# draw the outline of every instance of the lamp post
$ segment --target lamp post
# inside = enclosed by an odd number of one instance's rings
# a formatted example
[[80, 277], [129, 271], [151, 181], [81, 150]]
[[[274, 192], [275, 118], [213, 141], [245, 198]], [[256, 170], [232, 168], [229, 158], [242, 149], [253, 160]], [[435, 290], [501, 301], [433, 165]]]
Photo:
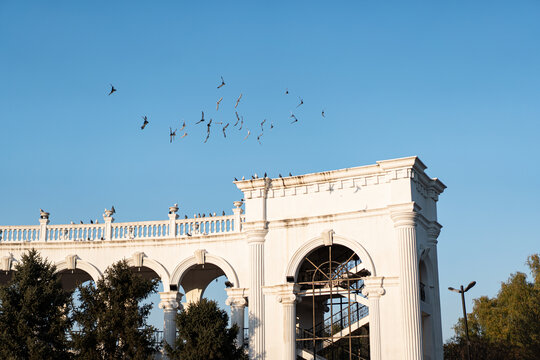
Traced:
[[463, 311], [465, 330], [466, 339], [467, 343], [466, 349], [467, 359], [470, 360], [470, 341], [468, 331], [467, 312], [466, 314], [465, 298], [464, 294], [473, 287], [475, 286], [476, 282], [477, 281], [472, 281], [472, 282], [468, 284], [466, 288], [465, 288], [461, 285], [459, 290], [452, 287], [447, 288], [451, 291], [453, 291], [461, 294], [462, 305]]

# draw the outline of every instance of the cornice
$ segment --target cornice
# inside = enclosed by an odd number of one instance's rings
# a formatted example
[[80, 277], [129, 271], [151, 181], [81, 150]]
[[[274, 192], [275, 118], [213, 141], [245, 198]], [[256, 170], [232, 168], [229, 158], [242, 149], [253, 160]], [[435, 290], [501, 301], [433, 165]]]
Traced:
[[437, 196], [447, 187], [436, 178], [432, 179], [427, 176], [424, 171], [428, 167], [416, 156], [396, 159], [377, 161], [377, 164], [302, 175], [277, 178], [265, 178], [237, 181], [233, 181], [244, 194], [245, 199], [251, 199], [265, 197], [269, 198], [291, 196], [337, 190], [345, 188], [356, 188], [377, 185], [401, 179], [409, 179], [416, 184], [417, 190], [425, 197], [431, 197], [437, 200]]

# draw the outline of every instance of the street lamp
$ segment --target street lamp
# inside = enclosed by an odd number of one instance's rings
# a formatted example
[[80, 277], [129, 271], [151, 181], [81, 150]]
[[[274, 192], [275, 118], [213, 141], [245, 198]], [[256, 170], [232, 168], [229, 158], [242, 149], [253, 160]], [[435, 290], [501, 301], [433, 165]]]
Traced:
[[464, 294], [473, 287], [475, 286], [476, 282], [477, 281], [472, 281], [472, 282], [468, 284], [466, 288], [465, 288], [461, 285], [459, 290], [452, 287], [448, 287], [449, 291], [453, 291], [461, 294], [462, 305], [464, 318], [465, 331], [467, 343], [466, 350], [467, 355], [467, 359], [470, 360], [470, 341], [468, 331], [468, 326], [466, 310], [465, 303], [465, 298]]

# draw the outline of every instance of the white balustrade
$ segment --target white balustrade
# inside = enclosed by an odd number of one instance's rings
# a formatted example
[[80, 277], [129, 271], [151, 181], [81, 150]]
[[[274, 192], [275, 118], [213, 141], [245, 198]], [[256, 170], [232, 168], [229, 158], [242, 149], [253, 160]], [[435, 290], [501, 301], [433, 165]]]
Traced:
[[39, 225], [34, 225], [30, 226], [0, 226], [0, 242], [24, 242], [37, 241], [39, 238]]
[[[240, 227], [237, 223], [239, 218], [241, 222], [245, 221], [245, 216], [229, 215], [225, 216], [183, 219], [178, 219], [173, 222], [176, 227], [176, 237], [201, 236], [208, 236], [229, 233], [239, 232]], [[169, 228], [171, 223], [168, 219], [161, 221], [152, 221], [117, 223], [111, 223], [111, 240], [136, 240], [175, 237], [170, 235]], [[46, 225], [46, 242], [71, 241], [100, 241], [105, 239], [105, 230], [106, 224], [69, 224], [65, 225]], [[30, 226], [0, 226], [0, 242], [26, 242], [39, 241], [40, 225]]]

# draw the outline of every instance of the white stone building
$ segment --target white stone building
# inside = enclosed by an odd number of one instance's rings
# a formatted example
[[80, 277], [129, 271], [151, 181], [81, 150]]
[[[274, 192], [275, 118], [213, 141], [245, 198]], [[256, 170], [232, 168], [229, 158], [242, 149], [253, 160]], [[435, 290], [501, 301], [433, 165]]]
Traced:
[[180, 303], [199, 299], [210, 281], [225, 274], [229, 282], [227, 292], [233, 322], [244, 325], [244, 308], [248, 306], [250, 359], [416, 359], [443, 359], [437, 259], [437, 239], [441, 226], [437, 221], [436, 201], [446, 187], [442, 182], [425, 174], [426, 166], [416, 157], [378, 161], [373, 165], [281, 178], [260, 178], [235, 182], [245, 201], [234, 202], [233, 215], [178, 219], [176, 207], [169, 208], [168, 220], [124, 223], [115, 223], [111, 213], [104, 214], [104, 222], [99, 224], [50, 225], [49, 214], [43, 212], [37, 226], [0, 226], [1, 281], [6, 282], [22, 253], [33, 247], [56, 265], [66, 288], [73, 287], [78, 282], [99, 278], [109, 264], [124, 258], [138, 271], [149, 277], [160, 277], [164, 287], [159, 306], [164, 309], [164, 339], [171, 342], [175, 335], [174, 316]]

